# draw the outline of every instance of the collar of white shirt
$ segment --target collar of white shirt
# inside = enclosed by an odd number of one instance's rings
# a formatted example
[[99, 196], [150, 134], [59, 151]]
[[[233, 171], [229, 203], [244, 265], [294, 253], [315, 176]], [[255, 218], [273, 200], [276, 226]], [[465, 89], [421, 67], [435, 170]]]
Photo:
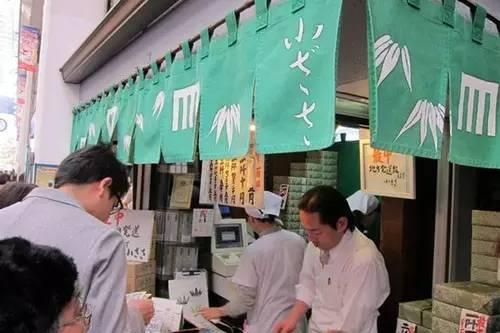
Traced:
[[339, 258], [345, 257], [345, 256], [350, 249], [353, 242], [353, 237], [354, 232], [347, 230], [343, 236], [339, 244], [333, 248], [329, 250], [329, 263], [334, 262], [336, 258], [341, 257]]

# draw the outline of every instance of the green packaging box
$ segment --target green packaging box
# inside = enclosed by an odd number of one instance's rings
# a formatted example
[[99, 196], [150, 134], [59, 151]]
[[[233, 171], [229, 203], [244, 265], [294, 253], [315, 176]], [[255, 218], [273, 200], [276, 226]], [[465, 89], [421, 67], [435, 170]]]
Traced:
[[429, 300], [423, 300], [401, 303], [399, 305], [399, 318], [400, 318], [418, 325], [423, 325], [423, 318], [422, 314], [424, 310], [428, 310], [432, 308], [432, 300], [428, 299]]
[[499, 281], [497, 276], [497, 272], [493, 272], [476, 268], [471, 268], [471, 279], [472, 281], [490, 285], [500, 287], [500, 281]]
[[472, 240], [472, 252], [473, 254], [477, 254], [495, 257], [497, 257], [500, 252], [500, 243], [486, 241]]
[[500, 288], [475, 282], [456, 282], [436, 285], [434, 291], [434, 300], [440, 301], [445, 303], [450, 304], [473, 311], [491, 315], [495, 315], [500, 314]]
[[291, 171], [296, 170], [301, 170], [314, 171], [321, 172], [323, 167], [322, 168], [322, 164], [318, 163], [291, 163], [290, 165], [290, 169]]
[[432, 322], [432, 330], [433, 332], [442, 333], [458, 333], [459, 331], [459, 325], [436, 317], [433, 317]]
[[[438, 301], [434, 301], [433, 306], [433, 316], [446, 321], [459, 325], [461, 316], [462, 308], [452, 305], [444, 303]], [[490, 316], [488, 321], [486, 333], [497, 333], [500, 329], [500, 316]]]
[[[416, 333], [432, 333], [432, 329], [430, 328], [427, 328], [423, 326], [418, 326], [417, 324], [417, 328]], [[432, 322], [431, 323], [431, 327], [432, 327]], [[430, 319], [432, 320], [432, 318]]]
[[500, 228], [500, 212], [488, 211], [481, 211], [475, 210], [473, 211], [472, 212], [472, 224], [475, 225], [494, 227]]
[[478, 240], [496, 242], [500, 241], [500, 228], [494, 227], [487, 227], [483, 226], [473, 225], [472, 228], [472, 239], [474, 240]]
[[307, 158], [314, 159], [335, 159], [338, 157], [338, 153], [333, 151], [314, 151], [310, 152], [307, 152]]
[[497, 272], [499, 259], [497, 257], [491, 256], [480, 255], [476, 254], [472, 254], [471, 261], [471, 267], [475, 268], [482, 269], [494, 272]]
[[427, 309], [429, 310], [424, 310], [422, 313], [422, 326], [428, 329], [432, 329], [432, 309]]

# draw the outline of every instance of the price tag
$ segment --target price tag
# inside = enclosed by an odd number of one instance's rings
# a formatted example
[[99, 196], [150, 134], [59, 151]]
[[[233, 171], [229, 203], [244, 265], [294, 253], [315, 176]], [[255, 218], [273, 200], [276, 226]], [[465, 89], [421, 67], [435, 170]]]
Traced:
[[484, 314], [479, 313], [464, 309], [462, 309], [461, 316], [460, 320], [459, 333], [486, 333], [487, 328], [488, 324], [489, 316]]
[[417, 332], [416, 327], [417, 329], [417, 325], [401, 319], [398, 319], [396, 333], [415, 333]]

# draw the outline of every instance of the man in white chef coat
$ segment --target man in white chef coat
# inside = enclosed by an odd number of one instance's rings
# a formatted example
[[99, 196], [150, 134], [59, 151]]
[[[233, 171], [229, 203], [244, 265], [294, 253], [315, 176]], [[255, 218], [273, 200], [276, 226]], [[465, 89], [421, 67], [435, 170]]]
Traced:
[[302, 269], [297, 287], [296, 302], [286, 319], [275, 325], [273, 333], [286, 333], [293, 332], [300, 318], [311, 308], [312, 314], [309, 324], [309, 333], [377, 333], [378, 310], [388, 296], [390, 291], [388, 275], [383, 258], [372, 241], [355, 228], [353, 215], [345, 198], [333, 188], [328, 186], [318, 186], [305, 193], [299, 203], [300, 216], [303, 227], [307, 233], [310, 242], [305, 253]]
[[[238, 297], [222, 307], [204, 309], [200, 312], [205, 318], [210, 320], [225, 316], [236, 316], [247, 313], [247, 327], [245, 332], [252, 333], [258, 333], [271, 332], [274, 325], [280, 320], [284, 318], [295, 303], [295, 287], [299, 280], [299, 276], [306, 244], [304, 240], [296, 234], [282, 229], [279, 216], [282, 199], [279, 195], [265, 191], [264, 196], [264, 207], [260, 209], [252, 207], [245, 208], [248, 218], [248, 225], [260, 236], [257, 240], [247, 247], [232, 280], [238, 288]], [[302, 317], [298, 321], [297, 333], [303, 333]]]

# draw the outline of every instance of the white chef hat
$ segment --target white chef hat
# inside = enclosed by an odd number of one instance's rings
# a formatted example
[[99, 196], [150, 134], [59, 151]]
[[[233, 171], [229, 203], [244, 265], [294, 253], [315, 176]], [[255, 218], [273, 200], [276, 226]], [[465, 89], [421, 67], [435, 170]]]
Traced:
[[346, 199], [350, 207], [351, 211], [359, 211], [365, 215], [369, 214], [376, 210], [379, 205], [379, 200], [373, 195], [364, 192], [359, 190]]
[[271, 217], [275, 217], [275, 218], [279, 217], [282, 201], [282, 197], [274, 193], [268, 191], [264, 191], [264, 199], [263, 208], [261, 209], [251, 206], [245, 207], [245, 211], [248, 216], [253, 217], [257, 219], [265, 219]]

